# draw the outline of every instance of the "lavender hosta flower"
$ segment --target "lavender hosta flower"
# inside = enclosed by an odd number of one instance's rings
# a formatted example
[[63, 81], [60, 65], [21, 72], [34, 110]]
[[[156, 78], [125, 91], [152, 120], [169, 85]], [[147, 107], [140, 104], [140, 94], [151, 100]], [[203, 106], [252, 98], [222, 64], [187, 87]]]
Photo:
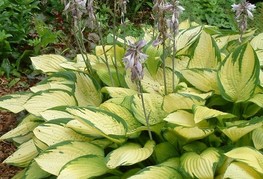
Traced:
[[235, 18], [236, 18], [238, 25], [239, 28], [241, 33], [241, 37], [239, 38], [242, 38], [242, 34], [246, 31], [247, 27], [247, 17], [253, 20], [253, 16], [252, 11], [254, 11], [256, 7], [255, 5], [248, 2], [245, 0], [238, 4], [233, 4], [232, 7], [232, 11], [234, 11], [236, 16]]
[[146, 45], [146, 41], [142, 40], [134, 44], [128, 41], [128, 49], [123, 59], [123, 63], [125, 64], [125, 68], [128, 69], [130, 68], [131, 70], [131, 78], [132, 82], [139, 80], [141, 80], [143, 77], [143, 66], [142, 64], [144, 63], [148, 56], [142, 52], [143, 47]]

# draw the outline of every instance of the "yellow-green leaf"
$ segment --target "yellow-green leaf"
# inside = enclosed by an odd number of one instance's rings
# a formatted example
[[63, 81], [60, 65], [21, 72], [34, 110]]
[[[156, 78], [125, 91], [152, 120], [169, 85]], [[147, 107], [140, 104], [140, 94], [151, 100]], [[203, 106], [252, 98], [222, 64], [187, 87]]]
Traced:
[[46, 123], [35, 128], [33, 132], [34, 132], [34, 134], [39, 140], [43, 142], [49, 146], [53, 145], [57, 143], [69, 140], [80, 141], [90, 141], [91, 139], [77, 133], [73, 130], [69, 128], [57, 124], [47, 123]]
[[[143, 93], [143, 96], [146, 114], [149, 118], [148, 121], [150, 125], [158, 124], [158, 123], [162, 122], [164, 117], [166, 117], [166, 113], [162, 108], [163, 101], [163, 97], [157, 94], [153, 94]], [[133, 100], [132, 107], [132, 111], [136, 119], [141, 123], [147, 126], [145, 116], [142, 103], [142, 97], [137, 96], [139, 95], [134, 95]]]
[[219, 90], [217, 82], [217, 73], [215, 70], [203, 69], [186, 69], [181, 71], [180, 71], [185, 79], [195, 87], [200, 90], [204, 92], [208, 92], [212, 91], [216, 94], [219, 94]]
[[81, 142], [74, 141], [70, 142], [63, 142], [56, 145], [52, 146], [38, 156], [35, 160], [40, 167], [44, 170], [52, 174], [57, 176], [59, 175], [59, 171], [61, 170], [63, 166], [72, 160], [81, 156], [89, 155], [89, 154], [93, 155], [97, 155], [103, 157], [104, 155], [104, 151], [99, 147], [95, 145], [91, 144], [87, 142]]
[[38, 155], [38, 152], [36, 147], [32, 139], [27, 142], [26, 142], [19, 146], [17, 150], [11, 155], [6, 159], [2, 162], [5, 163], [20, 167], [26, 167], [31, 161], [33, 159]]
[[263, 149], [263, 127], [262, 127], [255, 129], [252, 133], [252, 138], [254, 145], [257, 150], [259, 150]]
[[226, 155], [226, 156], [236, 160], [237, 161], [245, 163], [254, 169], [258, 172], [262, 174], [263, 174], [263, 155], [258, 151], [252, 148], [248, 147], [238, 147], [240, 148], [236, 148], [224, 154]]
[[123, 98], [127, 96], [131, 96], [138, 93], [137, 91], [131, 89], [118, 87], [103, 87], [101, 91], [107, 93], [113, 98]]
[[59, 174], [58, 179], [72, 178], [85, 179], [103, 175], [104, 174], [109, 171], [104, 160], [104, 157], [95, 155], [85, 155], [87, 156], [82, 156], [72, 160], [64, 166], [63, 167]]
[[34, 161], [27, 167], [27, 168], [24, 175], [24, 179], [28, 179], [41, 178], [45, 178], [49, 176], [50, 176], [50, 174], [40, 168], [38, 164]]
[[218, 73], [218, 77], [220, 93], [226, 100], [238, 103], [238, 102], [242, 102], [246, 101], [251, 98], [254, 93], [254, 91], [259, 82], [259, 62], [256, 54], [252, 47], [249, 43], [247, 43], [235, 49], [235, 51], [228, 56], [223, 62]]
[[40, 70], [45, 73], [49, 72], [53, 72], [64, 71], [64, 69], [59, 65], [62, 63], [67, 61], [67, 59], [59, 55], [51, 54], [47, 55], [42, 55], [35, 57], [31, 57], [31, 60], [34, 68], [38, 70]]
[[56, 90], [58, 91], [46, 91], [42, 93], [38, 93], [33, 96], [24, 104], [24, 108], [31, 113], [37, 116], [40, 116], [40, 112], [42, 112], [46, 110], [54, 107], [63, 106], [75, 106], [76, 104], [76, 102], [73, 96], [68, 93], [64, 91], [60, 91]]
[[14, 113], [18, 113], [24, 110], [25, 108], [23, 106], [32, 95], [32, 93], [23, 93], [19, 94], [13, 94], [4, 96], [0, 98], [0, 109], [2, 108], [10, 111]]
[[138, 144], [136, 143], [128, 143], [116, 149], [109, 153], [106, 157], [106, 164], [108, 168], [113, 169], [119, 166], [129, 166], [140, 162], [147, 159], [148, 158], [152, 155], [154, 149], [155, 143], [154, 141], [150, 140], [149, 141], [148, 140], [143, 148]]
[[262, 178], [262, 175], [261, 175], [252, 168], [245, 164], [241, 162], [232, 162], [227, 168], [227, 169], [224, 175], [224, 178], [239, 179], [243, 178], [246, 179], [258, 179]]
[[192, 113], [182, 110], [178, 110], [178, 111], [171, 113], [165, 118], [164, 119], [165, 121], [175, 124], [187, 127], [193, 127], [195, 126], [194, 115]]
[[193, 107], [194, 115], [194, 119], [195, 123], [198, 123], [204, 120], [216, 117], [216, 118], [220, 119], [233, 118], [235, 117], [235, 115], [228, 113], [223, 112], [218, 110], [212, 109], [209, 108], [205, 106], [195, 105]]
[[181, 165], [184, 170], [192, 177], [190, 178], [212, 178], [210, 179], [214, 178], [215, 168], [220, 159], [220, 155], [216, 149], [214, 148], [208, 148], [200, 154], [200, 155], [194, 152], [188, 152], [184, 154], [183, 155], [181, 158]]

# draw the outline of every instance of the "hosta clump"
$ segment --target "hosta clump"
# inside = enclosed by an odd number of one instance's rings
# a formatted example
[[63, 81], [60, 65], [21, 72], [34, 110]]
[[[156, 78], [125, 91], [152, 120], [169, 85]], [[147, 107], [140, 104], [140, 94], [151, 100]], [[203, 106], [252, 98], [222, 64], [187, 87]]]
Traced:
[[[153, 134], [153, 140], [149, 140], [147, 123], [145, 119], [141, 101], [137, 91], [137, 85], [131, 81], [131, 72], [125, 70], [125, 66], [122, 62], [125, 52], [120, 40], [116, 56], [111, 45], [105, 46], [108, 58], [116, 58], [121, 79], [118, 80], [114, 64], [109, 64], [115, 86], [112, 86], [106, 65], [103, 63], [105, 56], [100, 46], [96, 47], [94, 54], [88, 54], [92, 67], [96, 72], [96, 76], [91, 76], [85, 72], [85, 63], [79, 54], [73, 62], [59, 55], [45, 55], [32, 58], [33, 67], [47, 74], [47, 78], [35, 86], [28, 92], [8, 95], [1, 98], [0, 107], [18, 113], [25, 110], [29, 113], [15, 129], [3, 135], [0, 140], [11, 140], [18, 145], [17, 151], [3, 162], [25, 168], [15, 178], [42, 178], [53, 176], [60, 178], [89, 178], [93, 177], [102, 178], [140, 178], [144, 177], [155, 178], [263, 178], [262, 153], [263, 146], [262, 85], [261, 65], [263, 46], [261, 42], [263, 38], [262, 34], [253, 37], [253, 32], [243, 33], [243, 44], [238, 43], [239, 34], [227, 34], [213, 27], [197, 26], [181, 30], [177, 38], [177, 56], [174, 74], [171, 57], [166, 57], [167, 96], [164, 90], [163, 71], [160, 58], [162, 51], [161, 47], [146, 46], [142, 51], [149, 56], [145, 62], [144, 76], [141, 80], [146, 111], [149, 121], [150, 129]], [[145, 40], [151, 35], [146, 34]], [[172, 84], [174, 78], [175, 90]]]

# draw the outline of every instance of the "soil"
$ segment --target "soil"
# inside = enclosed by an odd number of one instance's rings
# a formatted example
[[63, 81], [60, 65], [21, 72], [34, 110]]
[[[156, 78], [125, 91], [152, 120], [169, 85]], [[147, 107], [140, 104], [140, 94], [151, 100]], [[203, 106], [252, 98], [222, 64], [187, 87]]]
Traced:
[[[25, 91], [38, 82], [40, 80], [34, 79], [29, 79], [25, 76], [18, 78], [13, 77], [9, 79], [3, 76], [1, 77], [0, 78], [0, 97], [7, 94], [11, 94], [17, 92]], [[6, 141], [1, 141], [0, 144], [0, 179], [7, 179], [12, 178], [15, 174], [21, 170], [21, 168], [16, 167], [8, 165], [3, 163], [4, 160], [13, 153], [15, 152], [16, 148], [16, 147], [13, 143]], [[9, 112], [4, 110], [0, 110], [0, 136], [13, 129], [17, 126], [18, 122], [18, 115]]]

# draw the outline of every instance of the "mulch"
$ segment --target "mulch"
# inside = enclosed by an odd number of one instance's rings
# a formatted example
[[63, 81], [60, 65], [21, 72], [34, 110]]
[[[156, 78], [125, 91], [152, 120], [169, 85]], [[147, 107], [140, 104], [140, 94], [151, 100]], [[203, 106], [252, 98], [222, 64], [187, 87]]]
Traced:
[[[29, 79], [25, 76], [18, 78], [13, 77], [9, 79], [3, 76], [1, 77], [0, 78], [0, 97], [5, 95], [7, 94], [11, 94], [16, 92], [20, 92], [28, 90], [28, 89], [39, 81], [38, 79]], [[11, 178], [21, 170], [21, 168], [16, 167], [5, 164], [3, 162], [6, 158], [16, 151], [16, 147], [13, 143], [6, 141], [1, 141], [0, 144], [0, 179], [7, 179]], [[18, 122], [18, 117], [17, 115], [4, 110], [0, 110], [0, 136], [13, 129], [17, 126]]]

